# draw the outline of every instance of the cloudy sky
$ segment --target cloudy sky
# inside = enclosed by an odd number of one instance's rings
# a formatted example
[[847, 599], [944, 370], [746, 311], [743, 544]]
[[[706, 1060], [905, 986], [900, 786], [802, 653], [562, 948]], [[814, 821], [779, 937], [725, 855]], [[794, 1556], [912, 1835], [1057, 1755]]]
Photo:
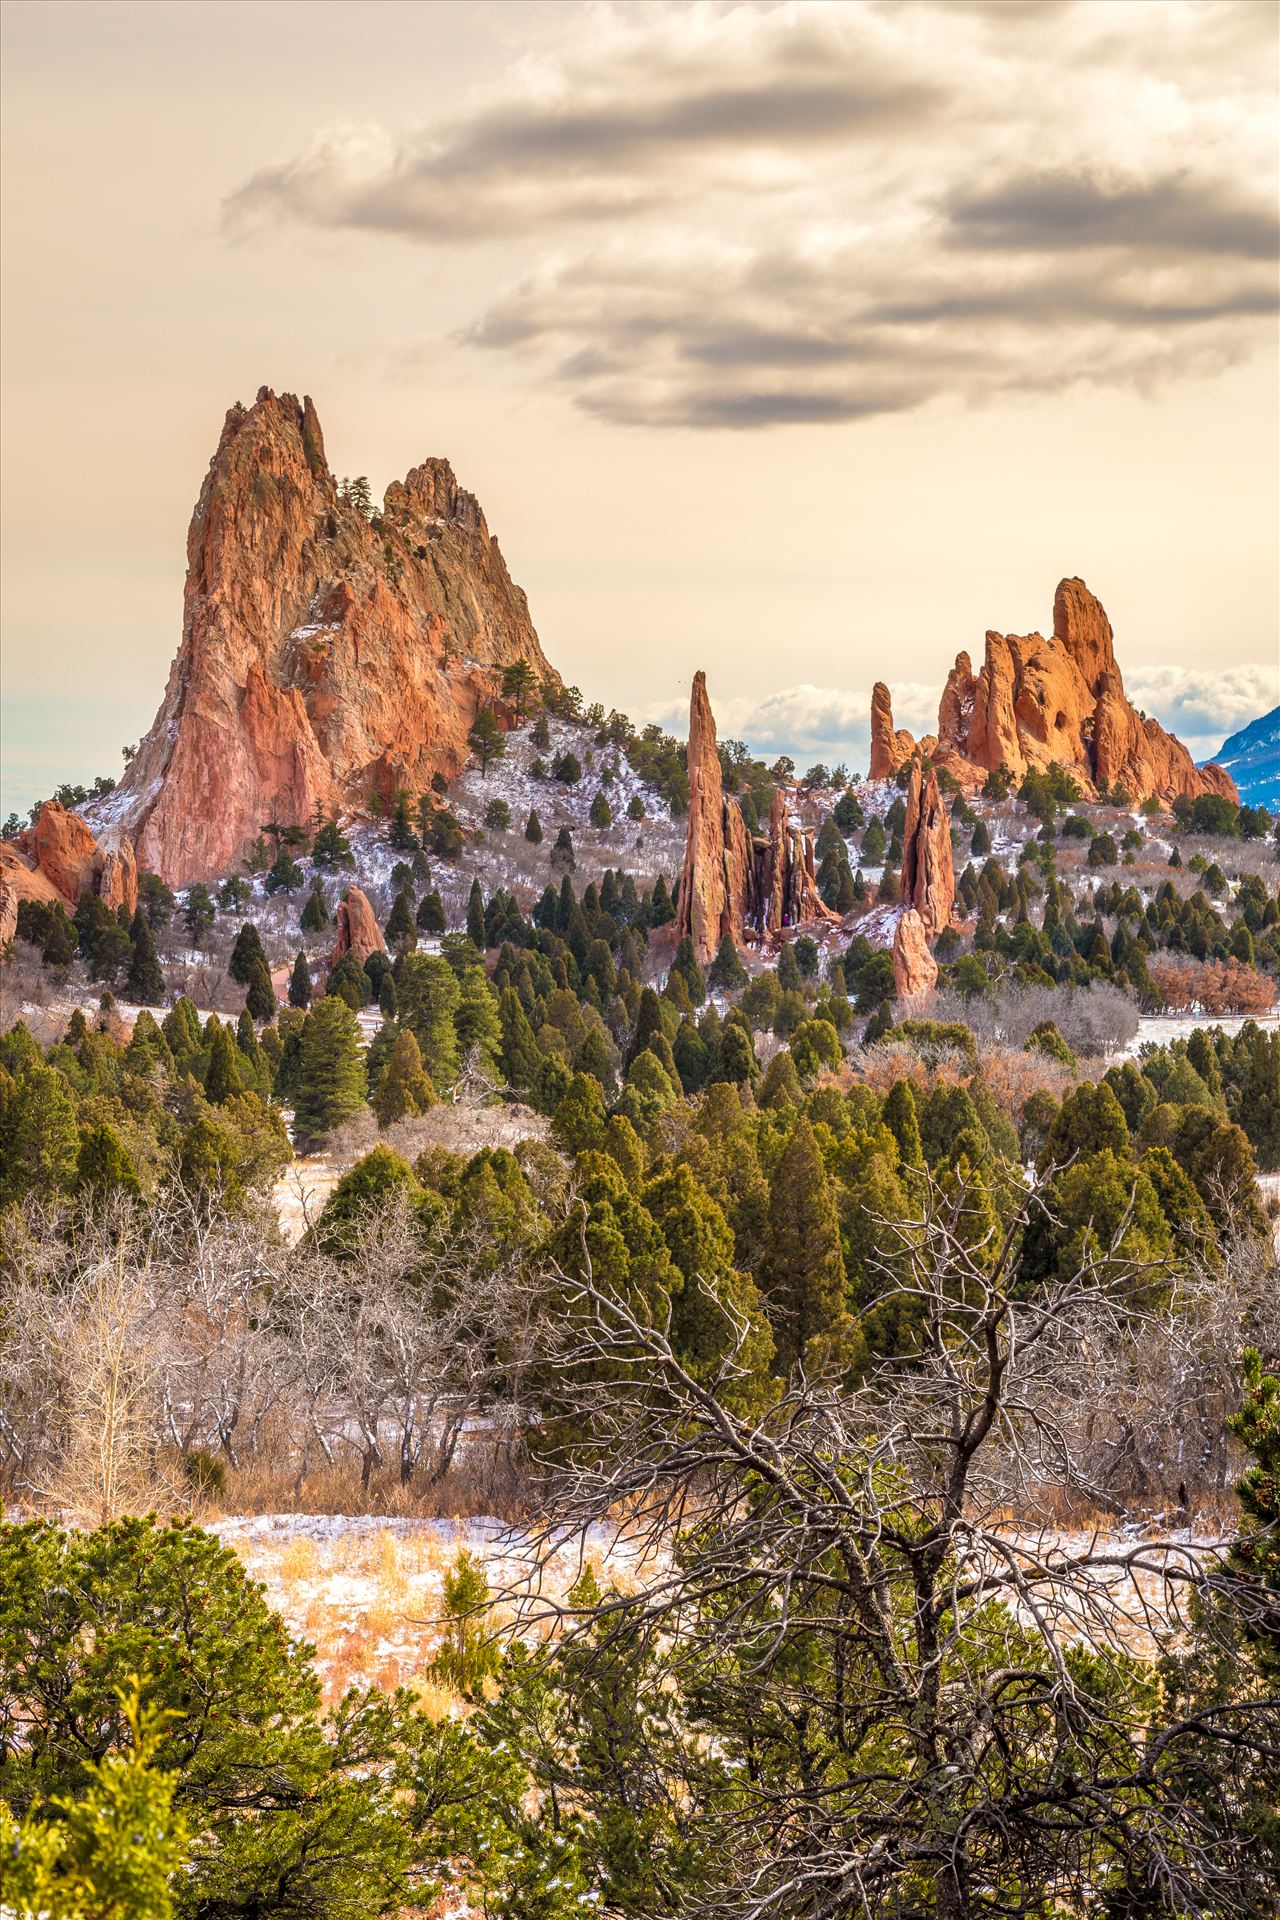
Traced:
[[735, 5], [452, 4], [450, 0], [6, 0], [4, 11], [3, 806], [25, 806], [59, 779], [111, 771], [153, 716], [179, 633], [186, 522], [227, 405], [264, 384], [314, 395], [336, 471], [368, 474], [377, 492], [427, 454], [446, 454], [483, 504], [552, 658], [591, 698], [680, 724], [693, 671], [704, 666], [722, 729], [800, 758], [865, 760], [869, 685], [890, 681], [901, 725], [923, 726], [956, 650], [980, 654], [985, 630], [1044, 630], [1059, 576], [1080, 573], [1109, 608], [1130, 693], [1202, 751], [1278, 699], [1277, 10], [1263, 0], [894, 0]]

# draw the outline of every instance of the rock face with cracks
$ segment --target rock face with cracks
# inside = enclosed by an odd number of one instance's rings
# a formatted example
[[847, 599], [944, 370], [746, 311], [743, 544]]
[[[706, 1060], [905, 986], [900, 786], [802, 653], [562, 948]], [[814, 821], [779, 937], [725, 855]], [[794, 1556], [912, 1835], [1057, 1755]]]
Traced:
[[[1134, 803], [1153, 798], [1167, 804], [1179, 797], [1215, 792], [1235, 802], [1239, 798], [1229, 774], [1213, 764], [1197, 768], [1184, 744], [1129, 703], [1114, 651], [1112, 628], [1102, 605], [1079, 578], [1061, 580], [1055, 595], [1051, 636], [986, 634], [984, 662], [976, 674], [968, 653], [958, 654], [941, 696], [937, 737], [919, 744], [971, 791], [982, 785], [988, 773], [1003, 767], [1019, 782], [1030, 770], [1043, 771], [1056, 762], [1075, 776], [1086, 798], [1120, 787]], [[894, 731], [888, 689], [878, 682], [872, 696], [872, 778], [888, 778], [916, 748], [909, 734]]]
[[96, 893], [112, 909], [124, 908], [131, 916], [137, 905], [137, 869], [131, 844], [120, 831], [106, 828], [98, 839], [82, 817], [52, 800], [44, 802], [33, 825], [12, 841], [0, 842], [0, 947], [16, 932], [18, 906], [24, 899], [62, 904], [70, 913], [84, 893]]
[[904, 827], [901, 896], [903, 903], [914, 908], [922, 921], [927, 938], [933, 939], [951, 923], [955, 888], [949, 812], [940, 790], [936, 772], [931, 768], [926, 778], [917, 758], [911, 770]]
[[353, 953], [362, 965], [373, 952], [385, 951], [385, 942], [371, 903], [360, 887], [351, 885], [338, 905], [335, 916], [336, 940], [329, 961], [331, 970], [349, 952]]
[[894, 729], [890, 691], [885, 682], [877, 681], [872, 689], [871, 708], [871, 732], [869, 778], [874, 781], [890, 779], [915, 750], [916, 743], [908, 731]]
[[690, 937], [700, 965], [708, 963], [726, 933], [739, 945], [782, 935], [783, 931], [816, 921], [839, 921], [823, 903], [817, 889], [812, 838], [788, 812], [784, 789], [775, 787], [768, 837], [750, 835], [736, 798], [724, 795], [715, 724], [706, 690], [705, 674], [699, 670], [693, 681], [687, 761], [690, 797], [684, 861], [677, 904], [676, 937]]
[[134, 841], [139, 862], [176, 886], [226, 873], [267, 820], [296, 825], [403, 787], [419, 793], [437, 771], [451, 778], [466, 760], [467, 735], [479, 708], [498, 701], [503, 668], [525, 660], [538, 681], [558, 681], [542, 652], [523, 592], [513, 584], [474, 496], [459, 487], [446, 460], [429, 459], [387, 489], [382, 509], [370, 517], [334, 484], [313, 402], [262, 388], [253, 406], [231, 408], [191, 520], [182, 639], [159, 714], [116, 791], [89, 818], [109, 818]]
[[892, 960], [895, 994], [901, 1000], [917, 999], [931, 994], [937, 986], [938, 967], [930, 950], [922, 917], [914, 908], [908, 908], [899, 919], [892, 948]]

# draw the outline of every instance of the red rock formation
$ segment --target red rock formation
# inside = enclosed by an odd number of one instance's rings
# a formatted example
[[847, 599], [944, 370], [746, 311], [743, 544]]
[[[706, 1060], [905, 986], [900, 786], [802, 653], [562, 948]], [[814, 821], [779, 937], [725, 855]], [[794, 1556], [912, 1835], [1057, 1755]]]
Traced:
[[362, 965], [374, 951], [385, 951], [385, 942], [371, 903], [361, 888], [352, 884], [338, 905], [335, 917], [337, 936], [329, 961], [330, 970], [349, 952], [353, 952]]
[[[706, 690], [705, 672], [697, 671], [692, 684], [687, 761], [689, 796], [685, 854], [678, 894], [676, 926], [677, 938], [691, 937], [700, 965], [713, 957], [723, 933], [741, 925], [747, 883], [741, 853], [746, 834], [739, 809], [733, 804], [738, 826], [728, 828], [715, 724]], [[734, 888], [739, 897], [731, 914], [726, 851], [731, 844], [735, 850]]]
[[104, 830], [101, 839], [95, 838], [81, 817], [51, 799], [43, 804], [34, 824], [14, 840], [0, 843], [0, 946], [14, 936], [19, 902], [27, 899], [61, 904], [71, 913], [84, 892], [96, 892], [114, 909], [123, 906], [131, 915], [137, 904], [137, 871], [131, 844], [113, 830]]
[[224, 873], [267, 819], [303, 824], [320, 807], [363, 804], [371, 791], [422, 790], [436, 771], [455, 775], [466, 758], [466, 736], [478, 708], [497, 698], [503, 666], [524, 658], [541, 680], [557, 680], [540, 649], [523, 592], [514, 586], [474, 497], [459, 488], [447, 461], [429, 460], [389, 488], [376, 526], [337, 493], [313, 404], [263, 388], [252, 408], [232, 407], [190, 523], [182, 644], [171, 670], [164, 704], [111, 801], [110, 816], [132, 836], [141, 862], [175, 886]]
[[871, 737], [869, 777], [873, 781], [891, 778], [916, 749], [916, 742], [908, 731], [894, 729], [890, 693], [885, 683], [877, 681], [873, 687], [871, 705]]
[[[936, 757], [968, 790], [980, 787], [989, 772], [1003, 766], [1019, 781], [1029, 769], [1043, 770], [1056, 763], [1072, 772], [1089, 798], [1102, 787], [1121, 787], [1135, 802], [1154, 797], [1168, 804], [1178, 796], [1214, 792], [1239, 799], [1230, 777], [1219, 767], [1196, 768], [1187, 749], [1154, 721], [1139, 715], [1125, 697], [1111, 626], [1101, 604], [1080, 579], [1069, 578], [1057, 586], [1052, 636], [987, 633], [984, 662], [975, 676], [968, 654], [958, 654], [940, 700]], [[903, 736], [893, 734], [887, 691], [877, 684], [872, 701], [872, 778]]]
[[949, 813], [939, 787], [936, 772], [932, 769], [924, 779], [920, 759], [914, 762], [909, 785], [904, 827], [901, 884], [901, 901], [917, 910], [929, 939], [935, 938], [950, 923], [955, 896], [955, 886]]
[[898, 998], [904, 1000], [927, 996], [937, 987], [938, 967], [928, 946], [924, 921], [915, 909], [909, 907], [898, 921], [892, 949], [892, 961], [895, 993]]
[[812, 839], [788, 813], [784, 789], [775, 786], [768, 838], [750, 836], [736, 798], [724, 796], [715, 725], [706, 691], [705, 674], [699, 670], [693, 681], [687, 761], [690, 795], [685, 854], [677, 902], [676, 937], [690, 937], [700, 965], [709, 962], [726, 932], [741, 946], [746, 940], [778, 936], [786, 928], [818, 920], [839, 921], [821, 900], [816, 884]]
[[51, 904], [60, 903], [69, 908], [73, 903], [66, 900], [48, 878], [22, 852], [17, 841], [0, 841], [0, 949], [16, 935], [18, 908], [23, 901], [34, 900]]

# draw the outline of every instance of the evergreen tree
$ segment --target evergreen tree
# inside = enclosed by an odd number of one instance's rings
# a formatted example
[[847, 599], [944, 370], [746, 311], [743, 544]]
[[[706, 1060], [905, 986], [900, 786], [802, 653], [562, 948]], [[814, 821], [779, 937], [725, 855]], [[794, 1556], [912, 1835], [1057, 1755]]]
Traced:
[[710, 988], [723, 991], [733, 991], [748, 985], [748, 974], [740, 959], [737, 948], [731, 934], [725, 932], [720, 941], [719, 946], [706, 975], [706, 983]]
[[700, 1005], [706, 1000], [706, 984], [702, 971], [697, 962], [691, 937], [686, 935], [679, 942], [670, 972], [684, 980], [692, 1005]]
[[810, 1341], [833, 1334], [846, 1317], [844, 1294], [845, 1271], [835, 1197], [809, 1120], [799, 1118], [775, 1170], [771, 1186], [768, 1235], [761, 1279], [766, 1307], [774, 1333], [778, 1366], [784, 1374], [805, 1357]]
[[513, 705], [517, 724], [522, 724], [526, 716], [529, 702], [535, 686], [535, 673], [529, 662], [522, 659], [513, 662], [504, 669], [502, 683], [502, 696]]
[[142, 1184], [115, 1128], [102, 1121], [93, 1127], [83, 1127], [74, 1182], [80, 1192], [91, 1192], [102, 1198], [114, 1192], [122, 1192], [134, 1200], [142, 1195]]
[[341, 998], [326, 994], [307, 1015], [301, 1037], [298, 1062], [294, 1130], [298, 1145], [305, 1152], [365, 1105], [365, 1075], [361, 1055], [360, 1030], [354, 1014]]
[[576, 866], [576, 860], [571, 832], [568, 826], [564, 825], [560, 829], [553, 847], [552, 856], [553, 865], [566, 866], [571, 872]]
[[260, 953], [252, 961], [246, 996], [246, 1008], [253, 1020], [260, 1022], [273, 1019], [277, 1010], [277, 1003], [265, 957]]
[[514, 989], [507, 986], [502, 992], [499, 1005], [499, 1016], [502, 1032], [500, 1063], [503, 1077], [512, 1088], [522, 1090], [531, 1087], [541, 1059], [532, 1028]]
[[472, 1065], [477, 1065], [495, 1081], [501, 1078], [500, 1059], [503, 1043], [503, 1032], [493, 992], [481, 968], [469, 969], [460, 982], [458, 1004], [454, 1014], [454, 1024], [462, 1061]]
[[243, 986], [248, 986], [252, 976], [253, 962], [258, 958], [265, 964], [265, 955], [256, 923], [247, 920], [241, 927], [237, 935], [228, 964], [228, 972], [232, 980]]
[[330, 867], [337, 865], [350, 866], [355, 862], [349, 840], [335, 820], [325, 821], [318, 829], [312, 842], [312, 857], [315, 864]]
[[150, 922], [139, 905], [133, 917], [129, 934], [133, 944], [133, 955], [129, 968], [126, 984], [130, 997], [141, 1005], [157, 1006], [163, 1004], [165, 993], [165, 982], [158, 958], [155, 939]]
[[676, 908], [664, 874], [659, 873], [649, 898], [647, 914], [647, 923], [654, 930], [670, 924], [675, 918]]
[[893, 1135], [898, 1148], [900, 1162], [904, 1167], [921, 1168], [924, 1164], [924, 1159], [915, 1094], [911, 1084], [903, 1079], [897, 1079], [886, 1096], [883, 1111], [884, 1123]]
[[417, 926], [420, 931], [430, 934], [444, 934], [446, 927], [446, 922], [442, 902], [438, 891], [433, 890], [425, 895], [419, 902], [415, 917]]
[[505, 736], [492, 710], [486, 707], [478, 712], [468, 735], [468, 745], [479, 758], [482, 776], [486, 776], [489, 763], [505, 754]]
[[415, 1032], [426, 1071], [437, 1089], [450, 1088], [456, 1080], [459, 1067], [458, 1035], [453, 1020], [461, 999], [457, 977], [445, 958], [411, 952], [398, 962], [395, 975], [400, 1018]]
[[605, 830], [612, 825], [612, 811], [607, 798], [602, 789], [596, 791], [589, 812], [590, 824], [598, 830]]
[[237, 1047], [231, 1030], [219, 1023], [213, 1033], [205, 1082], [205, 1095], [211, 1104], [220, 1105], [244, 1090]]
[[400, 1119], [420, 1114], [436, 1103], [435, 1089], [423, 1067], [421, 1052], [411, 1028], [404, 1028], [397, 1035], [370, 1103], [383, 1130]]
[[330, 916], [326, 904], [322, 879], [317, 874], [313, 880], [300, 916], [300, 925], [302, 930], [308, 932], [319, 932], [330, 924]]
[[304, 877], [301, 868], [288, 852], [282, 849], [276, 856], [264, 882], [267, 894], [274, 895], [279, 892], [291, 892], [301, 887]]
[[354, 1013], [368, 1004], [372, 997], [372, 987], [369, 975], [359, 961], [354, 952], [348, 951], [330, 971], [326, 983], [326, 997], [340, 997]]
[[487, 948], [483, 898], [478, 879], [473, 879], [469, 894], [466, 919], [467, 933], [474, 946], [482, 952]]
[[66, 1079], [56, 1068], [36, 1063], [25, 1070], [10, 1097], [4, 1127], [4, 1151], [0, 1191], [6, 1200], [18, 1200], [31, 1193], [44, 1200], [73, 1188], [78, 1168], [79, 1141], [74, 1100]]
[[395, 794], [392, 817], [387, 840], [394, 851], [411, 852], [418, 848], [418, 841], [413, 829], [410, 814], [410, 795], [401, 788]]
[[535, 809], [531, 809], [524, 830], [524, 835], [527, 841], [532, 844], [541, 844], [543, 837], [543, 831], [539, 817]]
[[201, 883], [195, 883], [188, 891], [184, 914], [184, 922], [189, 940], [193, 946], [199, 947], [213, 926], [215, 918], [214, 904], [207, 887]]
[[288, 999], [291, 1007], [304, 1010], [309, 1006], [312, 995], [312, 987], [310, 971], [305, 953], [299, 950], [296, 956], [288, 990]]
[[393, 950], [416, 945], [417, 930], [408, 892], [402, 888], [396, 895], [384, 931], [388, 946]]

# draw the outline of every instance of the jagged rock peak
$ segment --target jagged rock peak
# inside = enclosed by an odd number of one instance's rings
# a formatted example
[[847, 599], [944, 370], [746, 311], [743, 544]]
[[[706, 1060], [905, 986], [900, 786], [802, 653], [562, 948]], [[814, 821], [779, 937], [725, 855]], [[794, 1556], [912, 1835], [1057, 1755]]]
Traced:
[[134, 838], [142, 862], [176, 886], [227, 872], [268, 817], [290, 825], [403, 788], [421, 792], [436, 771], [452, 777], [466, 760], [466, 735], [479, 707], [497, 699], [503, 667], [522, 658], [544, 682], [558, 679], [542, 652], [523, 592], [513, 584], [474, 495], [460, 487], [447, 460], [428, 459], [387, 489], [381, 509], [367, 511], [340, 491], [329, 468], [322, 428], [311, 400], [262, 387], [252, 407], [230, 408], [189, 525], [182, 639], [160, 711], [111, 802], [110, 819]]
[[690, 794], [685, 856], [678, 895], [676, 937], [690, 937], [700, 964], [709, 961], [726, 933], [738, 944], [778, 937], [784, 930], [812, 922], [839, 920], [823, 903], [816, 884], [812, 837], [790, 815], [782, 785], [775, 787], [768, 838], [749, 835], [737, 800], [724, 794], [715, 727], [703, 671], [696, 672], [692, 685], [687, 763]]
[[[1018, 781], [1031, 769], [1044, 770], [1056, 762], [1074, 774], [1087, 798], [1104, 788], [1124, 790], [1135, 803], [1152, 797], [1167, 804], [1180, 796], [1214, 792], [1238, 800], [1232, 779], [1215, 764], [1197, 768], [1184, 745], [1155, 721], [1139, 714], [1126, 698], [1109, 620], [1099, 600], [1078, 577], [1061, 580], [1054, 596], [1053, 634], [1008, 635], [987, 631], [983, 664], [975, 675], [967, 652], [958, 654], [941, 696], [937, 735], [918, 744], [969, 790], [981, 785], [989, 772], [1004, 766]], [[917, 747], [909, 734], [894, 731], [888, 689], [878, 682], [871, 698], [872, 778], [887, 778]]]

